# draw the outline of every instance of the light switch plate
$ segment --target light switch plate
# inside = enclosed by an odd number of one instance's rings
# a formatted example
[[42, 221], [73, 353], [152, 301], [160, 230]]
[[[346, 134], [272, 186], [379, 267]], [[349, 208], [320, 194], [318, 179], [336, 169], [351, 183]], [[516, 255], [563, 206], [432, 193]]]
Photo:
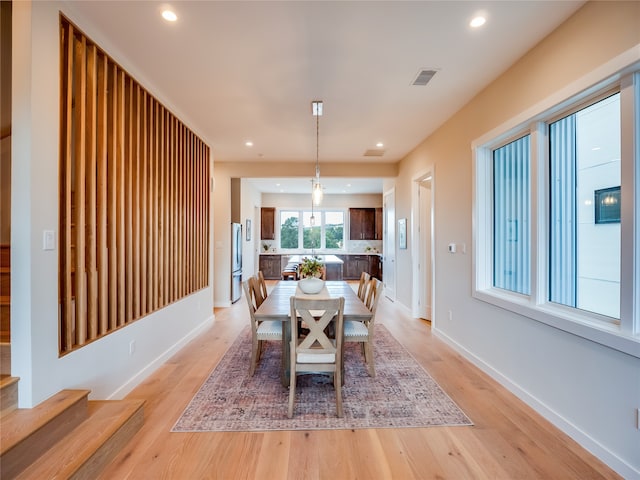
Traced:
[[52, 230], [44, 230], [43, 233], [43, 250], [47, 251], [54, 250], [55, 248], [55, 232]]

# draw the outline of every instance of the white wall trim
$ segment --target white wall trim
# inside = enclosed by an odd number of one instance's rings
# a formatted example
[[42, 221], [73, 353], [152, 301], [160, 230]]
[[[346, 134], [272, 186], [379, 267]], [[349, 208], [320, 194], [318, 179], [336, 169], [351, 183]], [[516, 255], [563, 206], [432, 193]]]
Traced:
[[578, 443], [584, 448], [609, 466], [624, 478], [640, 478], [640, 470], [636, 469], [602, 444], [551, 408], [546, 404], [496, 369], [474, 354], [439, 329], [433, 327], [432, 331], [435, 336], [442, 340], [469, 361], [532, 408], [539, 414]]
[[166, 362], [170, 358], [194, 339], [214, 324], [215, 320], [215, 315], [211, 315], [153, 360], [141, 369], [123, 384], [106, 397], [107, 400], [119, 400], [123, 398]]

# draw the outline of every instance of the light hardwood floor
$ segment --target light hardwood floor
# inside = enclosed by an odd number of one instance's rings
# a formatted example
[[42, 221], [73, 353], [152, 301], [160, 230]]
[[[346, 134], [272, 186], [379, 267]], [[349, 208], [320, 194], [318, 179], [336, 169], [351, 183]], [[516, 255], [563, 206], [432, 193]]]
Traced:
[[[102, 479], [311, 479], [475, 479], [578, 479], [621, 478], [601, 462], [433, 335], [427, 322], [409, 317], [402, 310], [384, 297], [380, 302], [377, 317], [431, 375], [475, 423], [472, 427], [441, 427], [402, 429], [217, 433], [170, 433], [171, 428], [187, 404], [239, 333], [248, 323], [248, 310], [243, 298], [230, 308], [216, 309], [216, 321], [212, 328], [188, 345], [130, 394], [127, 399], [145, 399], [145, 424], [129, 444], [103, 473]], [[247, 352], [247, 370], [251, 353]]]

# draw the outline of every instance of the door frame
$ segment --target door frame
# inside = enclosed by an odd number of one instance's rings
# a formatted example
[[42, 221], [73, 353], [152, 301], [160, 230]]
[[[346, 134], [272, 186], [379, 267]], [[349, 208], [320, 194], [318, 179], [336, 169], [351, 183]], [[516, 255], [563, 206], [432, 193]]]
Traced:
[[[396, 299], [396, 287], [397, 283], [396, 268], [396, 244], [395, 237], [396, 233], [395, 222], [395, 186], [383, 193], [383, 207], [384, 229], [383, 235], [384, 239], [383, 244], [383, 272], [384, 292], [386, 297], [393, 301]], [[387, 202], [387, 198], [391, 198], [393, 205], [392, 211], [388, 212]], [[391, 271], [392, 284], [390, 286], [388, 280], [389, 276], [387, 272]], [[390, 223], [389, 218], [391, 214], [393, 217]]]
[[[419, 263], [424, 254], [430, 256], [431, 262], [431, 270], [430, 274], [431, 300], [430, 318], [433, 328], [436, 308], [435, 295], [435, 273], [436, 269], [435, 250], [435, 190], [436, 186], [435, 165], [420, 172], [412, 177], [411, 207], [412, 229], [412, 249], [411, 253], [414, 260]], [[431, 184], [431, 194], [430, 211], [427, 218], [429, 219], [430, 225], [421, 227], [420, 222], [421, 217], [420, 212], [420, 202], [419, 191], [421, 182], [430, 178]], [[420, 308], [419, 304], [420, 296], [420, 283], [422, 275], [420, 268], [412, 268], [412, 315], [417, 318], [420, 313]], [[428, 229], [424, 228], [429, 226], [428, 230], [431, 239], [429, 251], [423, 252], [420, 249], [422, 244], [420, 234]]]

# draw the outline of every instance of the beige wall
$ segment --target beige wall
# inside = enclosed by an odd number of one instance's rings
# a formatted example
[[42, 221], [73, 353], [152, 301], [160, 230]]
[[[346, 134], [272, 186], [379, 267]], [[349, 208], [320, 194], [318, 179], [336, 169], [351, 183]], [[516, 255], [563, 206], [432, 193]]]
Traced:
[[[477, 300], [472, 297], [472, 253], [447, 254], [447, 244], [452, 242], [472, 245], [473, 171], [471, 142], [510, 120], [527, 117], [539, 104], [561, 96], [588, 75], [596, 81], [604, 65], [620, 56], [640, 58], [640, 2], [593, 2], [586, 5], [485, 89], [434, 133], [419, 145], [401, 162], [395, 188], [397, 217], [412, 217], [411, 195], [412, 181], [419, 172], [433, 171], [435, 198], [435, 294], [434, 329], [436, 333], [571, 435], [620, 471], [640, 476], [640, 443], [632, 419], [634, 406], [640, 405], [640, 359], [624, 354]], [[397, 275], [397, 301], [407, 306], [411, 305], [411, 275]], [[411, 271], [415, 253], [410, 249], [397, 252], [398, 271]]]

